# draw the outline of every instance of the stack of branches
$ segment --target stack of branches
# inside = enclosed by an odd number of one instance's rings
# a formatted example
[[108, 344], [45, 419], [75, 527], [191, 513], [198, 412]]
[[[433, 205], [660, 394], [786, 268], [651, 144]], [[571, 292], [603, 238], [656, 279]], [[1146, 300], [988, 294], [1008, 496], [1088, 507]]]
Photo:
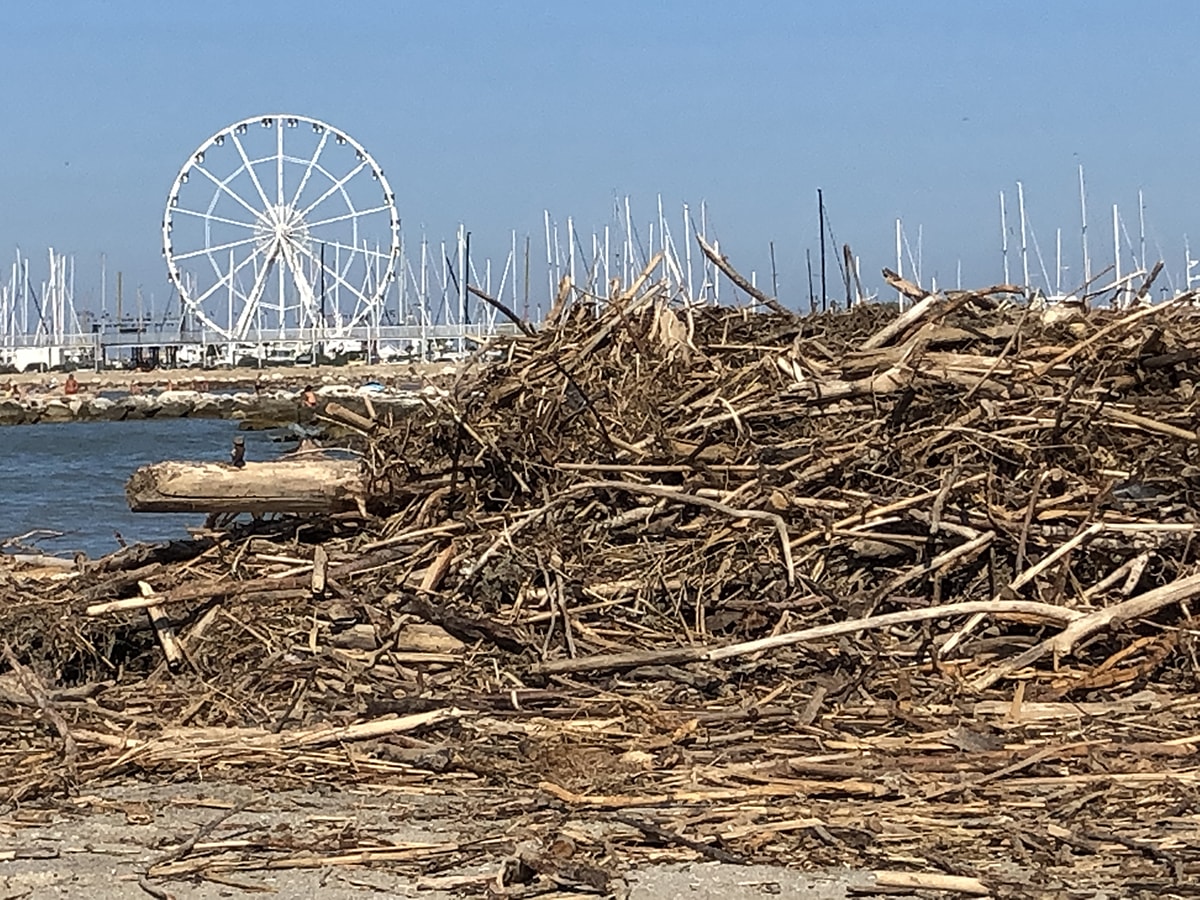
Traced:
[[[712, 660], [714, 641], [782, 633], [798, 623], [828, 624], [892, 613], [868, 628], [970, 615], [956, 632], [929, 636], [932, 656], [983, 690], [1053, 651], [1056, 662], [1099, 631], [1188, 602], [1200, 588], [1190, 569], [1199, 454], [1194, 424], [1200, 324], [1189, 296], [1154, 307], [1086, 313], [1078, 305], [1039, 310], [1006, 302], [1010, 287], [930, 296], [893, 277], [920, 302], [895, 319], [879, 306], [808, 318], [708, 308], [671, 308], [650, 292], [619, 296], [598, 317], [584, 304], [560, 310], [539, 333], [515, 340], [466, 371], [442, 403], [376, 438], [374, 484], [403, 507], [388, 520], [385, 532], [399, 535], [445, 521], [460, 527], [447, 597], [510, 622], [533, 610], [551, 614], [541, 645], [541, 673], [629, 667], [688, 648]], [[1145, 676], [1120, 641], [1092, 646], [1121, 656], [1096, 659], [1105, 675], [1057, 667], [1028, 675], [1054, 695]], [[624, 614], [642, 624], [611, 641], [569, 613], [581, 603], [607, 623]], [[1040, 634], [1031, 624], [1069, 626], [1014, 659], [1004, 649]], [[992, 619], [1019, 623], [1001, 642], [982, 640]], [[1160, 621], [1151, 642], [1165, 650], [1178, 636]], [[621, 659], [590, 658], [615, 647], [651, 651]], [[440, 487], [409, 497], [408, 486], [437, 474]]]
[[[1194, 742], [1169, 740], [1199, 724], [1190, 605], [1200, 592], [1194, 537], [1200, 469], [1195, 387], [1200, 378], [1200, 321], [1190, 296], [1133, 309], [1035, 308], [1009, 287], [931, 295], [892, 275], [910, 308], [872, 306], [815, 316], [674, 304], [649, 272], [600, 307], [564, 292], [544, 327], [485, 349], [420, 410], [398, 421], [360, 423], [373, 512], [252, 523], [184, 546], [39, 578], [13, 571], [0, 586], [8, 672], [0, 677], [0, 723], [17, 749], [0, 768], [0, 783], [14, 799], [104, 774], [242, 772], [315, 779], [403, 782], [454, 779], [457, 790], [525, 790], [549, 799], [563, 815], [611, 819], [612, 810], [658, 810], [614, 825], [605, 848], [666, 841], [682, 855], [785, 860], [800, 847], [816, 862], [893, 868], [919, 860], [987, 888], [1017, 876], [985, 863], [1003, 845], [1029, 865], [1094, 885], [1118, 873], [1160, 886], [1200, 868], [1182, 833], [1158, 834], [1137, 810], [1151, 788], [1172, 805], [1189, 802]], [[1082, 876], [1059, 851], [1095, 856], [1097, 870]], [[1047, 820], [1048, 798], [1072, 800], [1070, 817]]]

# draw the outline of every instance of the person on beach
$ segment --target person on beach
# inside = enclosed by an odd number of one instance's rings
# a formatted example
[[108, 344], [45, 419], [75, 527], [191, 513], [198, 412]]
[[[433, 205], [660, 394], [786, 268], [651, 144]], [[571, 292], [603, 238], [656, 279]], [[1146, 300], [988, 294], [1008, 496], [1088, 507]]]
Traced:
[[79, 392], [80, 386], [73, 372], [68, 373], [63, 389], [64, 394], [69, 396], [77, 394]]
[[233, 441], [233, 445], [231, 451], [231, 464], [237, 468], [241, 468], [245, 466], [245, 444], [243, 436], [236, 436]]
[[301, 401], [304, 406], [310, 409], [315, 409], [318, 405], [318, 399], [312, 386], [308, 385], [304, 389], [302, 393]]

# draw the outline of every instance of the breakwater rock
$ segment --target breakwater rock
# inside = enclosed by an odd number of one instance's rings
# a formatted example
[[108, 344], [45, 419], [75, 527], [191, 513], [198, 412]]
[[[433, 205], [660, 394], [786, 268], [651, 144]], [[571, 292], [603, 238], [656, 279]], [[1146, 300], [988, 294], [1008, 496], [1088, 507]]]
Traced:
[[[255, 392], [213, 393], [190, 390], [169, 390], [154, 394], [132, 394], [113, 396], [31, 396], [0, 399], [0, 425], [24, 425], [76, 421], [122, 421], [152, 418], [210, 418], [243, 420], [247, 428], [272, 428], [312, 419], [331, 398], [363, 415], [367, 412], [365, 393], [346, 386], [325, 386], [318, 391], [318, 404], [315, 410], [303, 405], [301, 392], [278, 390]], [[414, 391], [370, 392], [370, 402], [378, 413], [401, 413], [422, 402], [420, 392]]]

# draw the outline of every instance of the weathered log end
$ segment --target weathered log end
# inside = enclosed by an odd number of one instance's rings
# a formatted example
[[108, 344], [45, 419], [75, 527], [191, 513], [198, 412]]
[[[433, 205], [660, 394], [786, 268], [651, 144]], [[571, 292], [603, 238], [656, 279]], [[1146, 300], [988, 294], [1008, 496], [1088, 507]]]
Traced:
[[216, 462], [162, 462], [144, 466], [135, 471], [126, 484], [126, 496], [131, 511], [138, 512], [263, 513], [271, 512], [332, 513], [358, 509], [365, 500], [365, 481], [358, 461], [310, 458], [267, 462], [248, 462], [242, 467]]

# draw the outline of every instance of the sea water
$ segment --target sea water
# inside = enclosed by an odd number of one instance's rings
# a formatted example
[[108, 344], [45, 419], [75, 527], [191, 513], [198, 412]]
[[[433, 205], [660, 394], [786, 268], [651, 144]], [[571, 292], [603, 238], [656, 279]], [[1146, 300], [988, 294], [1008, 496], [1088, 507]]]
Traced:
[[195, 513], [157, 514], [129, 512], [124, 493], [124, 484], [139, 465], [166, 460], [227, 461], [234, 436], [245, 437], [247, 461], [276, 458], [291, 445], [273, 442], [265, 432], [238, 432], [238, 422], [226, 420], [174, 418], [113, 422], [75, 422], [0, 427], [0, 542], [35, 530], [40, 533], [22, 542], [46, 553], [69, 557], [79, 550], [94, 558], [121, 548], [117, 533], [128, 543], [187, 538], [187, 527], [203, 525], [204, 515]]

